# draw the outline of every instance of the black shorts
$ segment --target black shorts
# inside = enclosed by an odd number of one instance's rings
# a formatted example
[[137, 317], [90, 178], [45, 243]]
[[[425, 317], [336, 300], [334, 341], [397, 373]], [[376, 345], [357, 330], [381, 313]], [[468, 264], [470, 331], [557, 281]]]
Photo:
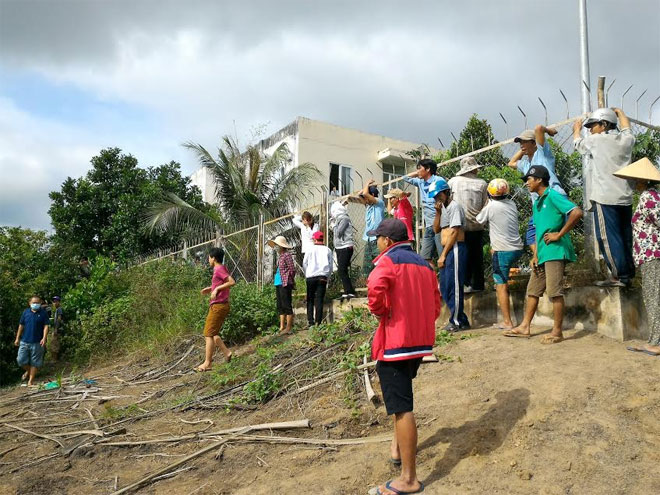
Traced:
[[377, 361], [376, 370], [378, 375], [386, 409], [387, 415], [413, 411], [413, 392], [412, 381], [416, 376], [422, 359], [409, 359], [398, 361]]
[[293, 315], [292, 300], [292, 294], [293, 286], [276, 286], [276, 292], [277, 310], [279, 315]]

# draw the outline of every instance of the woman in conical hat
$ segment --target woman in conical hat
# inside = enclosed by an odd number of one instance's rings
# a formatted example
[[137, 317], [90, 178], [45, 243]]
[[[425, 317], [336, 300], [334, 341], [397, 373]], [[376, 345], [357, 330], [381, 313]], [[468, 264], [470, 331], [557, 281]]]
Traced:
[[637, 207], [632, 217], [633, 239], [633, 259], [642, 272], [642, 289], [644, 302], [648, 316], [649, 338], [648, 343], [643, 347], [628, 347], [630, 351], [641, 352], [655, 356], [660, 355], [660, 282], [660, 216], [660, 172], [648, 158], [643, 158], [619, 170], [613, 174], [618, 177], [635, 181], [637, 190], [641, 192]]

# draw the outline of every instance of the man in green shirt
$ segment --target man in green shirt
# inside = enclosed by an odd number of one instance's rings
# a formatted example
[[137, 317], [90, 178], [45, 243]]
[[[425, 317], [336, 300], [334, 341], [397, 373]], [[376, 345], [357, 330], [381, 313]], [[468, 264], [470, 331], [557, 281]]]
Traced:
[[537, 251], [531, 262], [532, 273], [527, 288], [527, 305], [523, 320], [520, 325], [512, 330], [503, 332], [503, 336], [529, 338], [531, 322], [537, 309], [539, 299], [545, 291], [553, 304], [554, 325], [551, 333], [542, 339], [542, 343], [549, 344], [557, 343], [563, 340], [562, 328], [564, 308], [563, 287], [564, 265], [577, 259], [568, 233], [583, 216], [582, 210], [565, 196], [549, 188], [550, 174], [545, 166], [533, 165], [523, 178], [529, 191], [539, 194], [533, 205], [533, 219], [536, 229]]

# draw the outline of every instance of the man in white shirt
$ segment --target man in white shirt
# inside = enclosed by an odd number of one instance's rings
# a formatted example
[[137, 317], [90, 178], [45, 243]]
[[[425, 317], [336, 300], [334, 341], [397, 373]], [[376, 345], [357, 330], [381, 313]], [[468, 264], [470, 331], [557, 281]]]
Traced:
[[[586, 190], [589, 210], [593, 212], [595, 232], [600, 251], [611, 273], [611, 278], [595, 283], [600, 286], [627, 286], [635, 276], [635, 267], [632, 255], [632, 209], [633, 189], [628, 181], [612, 175], [621, 168], [630, 164], [635, 138], [631, 132], [629, 120], [621, 109], [600, 108], [593, 112], [584, 124], [590, 131], [590, 135], [582, 138], [580, 134], [582, 126], [581, 118], [574, 122], [574, 142], [576, 150], [586, 158], [585, 163]], [[621, 131], [617, 132], [617, 123], [621, 123]]]
[[483, 242], [483, 225], [476, 221], [476, 217], [488, 200], [487, 189], [487, 183], [477, 176], [478, 170], [483, 167], [472, 156], [461, 159], [461, 169], [448, 182], [452, 192], [452, 199], [461, 205], [464, 209], [466, 218], [465, 235], [465, 241], [468, 261], [465, 276], [465, 293], [484, 291]]
[[333, 257], [332, 252], [328, 247], [323, 244], [324, 236], [322, 231], [317, 231], [312, 234], [313, 244], [304, 255], [303, 266], [305, 272], [307, 292], [307, 314], [309, 326], [317, 325], [321, 324], [323, 317], [323, 306], [328, 280], [332, 272]]
[[488, 193], [491, 198], [475, 219], [482, 225], [489, 224], [490, 241], [491, 245], [493, 274], [498, 303], [502, 312], [503, 322], [494, 326], [500, 329], [507, 330], [514, 329], [511, 317], [508, 288], [507, 284], [511, 267], [519, 260], [523, 253], [523, 244], [519, 232], [518, 208], [509, 195], [509, 186], [506, 180], [497, 178], [492, 180], [488, 185]]

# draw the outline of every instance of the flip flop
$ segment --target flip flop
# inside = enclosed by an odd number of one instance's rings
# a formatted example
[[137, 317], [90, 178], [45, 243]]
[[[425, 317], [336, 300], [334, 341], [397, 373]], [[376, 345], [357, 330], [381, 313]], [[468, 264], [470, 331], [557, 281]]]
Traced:
[[656, 353], [648, 350], [644, 348], [631, 347], [627, 347], [626, 349], [633, 352], [638, 352], [647, 354], [655, 357], [660, 355], [660, 353]]
[[204, 372], [211, 371], [212, 368], [203, 368], [200, 366], [193, 368], [194, 371], [199, 373]]
[[495, 323], [491, 326], [494, 328], [502, 330], [509, 331], [516, 327], [513, 326], [507, 326], [503, 324], [499, 323]]
[[[386, 488], [390, 491], [398, 495], [402, 495], [415, 494], [423, 492], [425, 487], [423, 483], [420, 480], [420, 487], [418, 490], [412, 491], [405, 491], [397, 489], [391, 486], [392, 480], [389, 480], [385, 485]], [[379, 495], [383, 495], [383, 494], [378, 488], [376, 492]]]
[[523, 334], [509, 330], [502, 332], [502, 335], [506, 337], [525, 338], [529, 339], [531, 336], [531, 334]]
[[554, 344], [564, 341], [563, 337], [549, 335], [545, 335], [541, 340], [541, 344]]

